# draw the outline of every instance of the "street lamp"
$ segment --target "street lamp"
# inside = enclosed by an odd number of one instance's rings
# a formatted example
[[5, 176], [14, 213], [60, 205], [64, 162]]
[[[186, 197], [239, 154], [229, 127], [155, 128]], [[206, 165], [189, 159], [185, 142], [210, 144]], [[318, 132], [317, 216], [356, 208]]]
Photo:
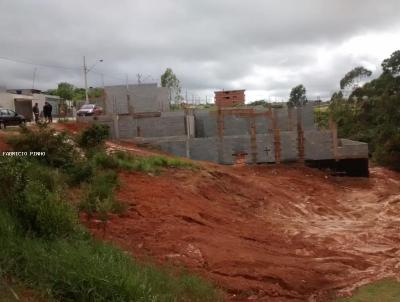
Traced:
[[88, 72], [92, 70], [98, 62], [103, 62], [103, 59], [98, 60], [96, 63], [94, 63], [89, 69], [86, 65], [86, 60], [84, 55], [83, 60], [84, 77], [85, 85], [85, 104], [88, 104], [89, 102], [88, 92], [87, 81], [87, 76]]

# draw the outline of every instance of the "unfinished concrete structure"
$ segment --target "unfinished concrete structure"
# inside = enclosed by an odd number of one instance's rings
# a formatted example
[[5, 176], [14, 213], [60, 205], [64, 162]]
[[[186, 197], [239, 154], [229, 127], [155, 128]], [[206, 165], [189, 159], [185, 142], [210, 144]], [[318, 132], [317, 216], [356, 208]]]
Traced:
[[165, 112], [129, 112], [102, 117], [98, 117], [98, 121], [110, 125], [112, 138], [121, 139], [133, 139], [138, 143], [154, 145], [167, 152], [192, 159], [212, 161], [223, 164], [233, 164], [243, 161], [250, 164], [291, 162], [298, 161], [317, 166], [328, 166], [334, 169], [338, 169], [353, 175], [368, 175], [368, 145], [364, 143], [338, 138], [335, 125], [330, 122], [330, 128], [325, 130], [317, 129], [314, 123], [314, 112], [312, 104], [297, 108], [267, 108], [257, 109], [249, 107], [235, 108], [227, 108], [219, 107], [215, 111], [188, 109], [183, 111]]
[[142, 113], [145, 112], [165, 112], [170, 110], [169, 101], [169, 89], [164, 87], [158, 87], [156, 83], [151, 83], [149, 84], [139, 84], [135, 85], [133, 84], [125, 85], [107, 86], [104, 88], [105, 92], [105, 111], [110, 114], [130, 114], [136, 112]]

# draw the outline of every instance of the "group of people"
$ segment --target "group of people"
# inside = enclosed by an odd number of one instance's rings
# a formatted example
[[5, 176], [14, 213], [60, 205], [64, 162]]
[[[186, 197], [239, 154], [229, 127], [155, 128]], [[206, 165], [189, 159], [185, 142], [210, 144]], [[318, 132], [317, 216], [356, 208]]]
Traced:
[[[47, 123], [51, 123], [52, 121], [52, 106], [50, 103], [46, 102], [45, 101], [45, 105], [43, 107], [42, 114], [43, 112], [44, 121]], [[39, 122], [40, 112], [39, 108], [38, 103], [35, 103], [32, 110], [35, 118], [35, 122], [37, 123]]]

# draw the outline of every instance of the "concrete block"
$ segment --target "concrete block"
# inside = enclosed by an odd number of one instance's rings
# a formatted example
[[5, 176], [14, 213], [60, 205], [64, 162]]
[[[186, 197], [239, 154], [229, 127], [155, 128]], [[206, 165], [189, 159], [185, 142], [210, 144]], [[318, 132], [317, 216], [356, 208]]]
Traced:
[[280, 143], [281, 151], [280, 149], [281, 160], [282, 162], [287, 161], [297, 161], [299, 157], [298, 156], [297, 132], [295, 131], [281, 131], [280, 134]]
[[314, 130], [305, 130], [304, 133], [304, 152], [306, 160], [317, 160], [332, 159], [334, 158], [333, 149], [333, 142], [332, 135], [331, 131], [327, 130], [320, 130], [322, 131]]

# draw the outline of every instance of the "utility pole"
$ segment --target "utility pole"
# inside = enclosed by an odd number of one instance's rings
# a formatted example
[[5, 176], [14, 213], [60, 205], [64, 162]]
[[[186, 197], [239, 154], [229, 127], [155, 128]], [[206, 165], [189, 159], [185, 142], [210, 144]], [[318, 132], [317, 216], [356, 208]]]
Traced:
[[83, 58], [83, 65], [84, 75], [85, 91], [85, 104], [88, 104], [89, 103], [88, 92], [87, 82], [87, 78], [88, 68], [87, 70], [85, 55]]
[[89, 69], [86, 64], [86, 59], [84, 55], [83, 57], [83, 70], [84, 74], [85, 90], [85, 104], [87, 104], [89, 103], [87, 79], [87, 75], [89, 71], [93, 69], [98, 62], [103, 62], [103, 59], [98, 60], [97, 62], [93, 64]]
[[137, 74], [137, 80], [139, 86], [141, 83], [141, 74]]
[[34, 89], [35, 85], [35, 81], [37, 69], [36, 66], [34, 69], [33, 76], [32, 89]]
[[104, 75], [105, 74], [101, 73], [101, 79], [103, 91], [105, 88]]

